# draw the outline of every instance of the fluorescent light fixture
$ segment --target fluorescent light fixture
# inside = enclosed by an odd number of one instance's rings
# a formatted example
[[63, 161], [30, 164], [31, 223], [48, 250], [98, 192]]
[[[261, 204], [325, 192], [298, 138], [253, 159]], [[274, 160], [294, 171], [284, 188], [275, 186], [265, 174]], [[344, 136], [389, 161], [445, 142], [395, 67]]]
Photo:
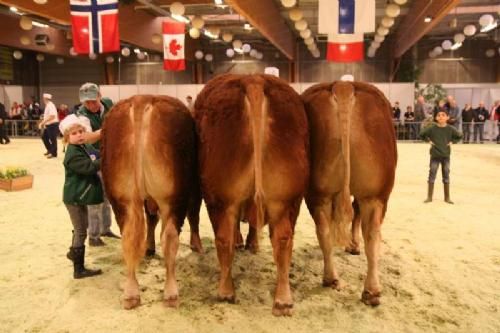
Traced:
[[431, 16], [427, 16], [424, 18], [424, 22], [427, 23], [431, 22], [432, 21], [432, 17]]
[[216, 35], [210, 32], [209, 30], [205, 29], [203, 31], [204, 35], [208, 37], [213, 39], [217, 39], [218, 37], [218, 35]]
[[244, 29], [247, 30], [252, 30], [253, 29], [251, 25], [247, 23], [244, 24]]
[[454, 43], [450, 49], [453, 50], [455, 50], [461, 47], [462, 45], [462, 43]]
[[245, 52], [241, 49], [243, 48], [234, 48], [234, 51], [239, 54], [243, 54]]
[[171, 14], [171, 17], [176, 20], [180, 22], [189, 23], [190, 21], [189, 19], [181, 15], [173, 14]]
[[488, 32], [496, 28], [498, 25], [497, 21], [494, 21], [494, 22], [484, 27], [479, 31], [483, 32]]
[[223, 4], [223, 0], [214, 0], [215, 5], [222, 5]]
[[47, 28], [50, 27], [46, 24], [40, 23], [36, 21], [32, 21], [32, 25], [38, 27], [43, 28]]
[[18, 11], [18, 9], [16, 7], [12, 6], [10, 7], [10, 11], [11, 11], [15, 13], [19, 12]]
[[136, 54], [140, 53], [140, 49], [139, 48], [135, 48], [134, 51]]

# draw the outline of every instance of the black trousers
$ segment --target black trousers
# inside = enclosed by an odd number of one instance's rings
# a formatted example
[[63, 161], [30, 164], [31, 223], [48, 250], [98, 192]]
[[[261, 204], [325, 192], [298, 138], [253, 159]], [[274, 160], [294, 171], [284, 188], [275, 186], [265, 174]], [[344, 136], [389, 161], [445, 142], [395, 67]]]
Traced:
[[11, 142], [7, 135], [6, 127], [4, 123], [0, 124], [0, 144], [7, 143]]
[[43, 142], [48, 152], [53, 156], [57, 156], [57, 139], [59, 132], [58, 126], [59, 124], [58, 123], [54, 123], [46, 126], [44, 131], [42, 137]]

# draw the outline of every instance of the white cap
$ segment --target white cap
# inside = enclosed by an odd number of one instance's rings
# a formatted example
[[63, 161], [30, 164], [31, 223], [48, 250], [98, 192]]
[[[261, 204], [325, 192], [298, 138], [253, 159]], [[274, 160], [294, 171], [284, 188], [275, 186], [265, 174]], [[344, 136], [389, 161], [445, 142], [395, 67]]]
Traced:
[[48, 93], [44, 93], [43, 96], [44, 99], [48, 99], [51, 100], [52, 99], [52, 95]]
[[77, 124], [80, 125], [85, 128], [87, 132], [92, 132], [92, 130], [89, 119], [87, 117], [83, 116], [78, 116], [74, 114], [71, 114], [67, 116], [59, 123], [59, 128], [60, 132], [64, 134], [66, 130]]

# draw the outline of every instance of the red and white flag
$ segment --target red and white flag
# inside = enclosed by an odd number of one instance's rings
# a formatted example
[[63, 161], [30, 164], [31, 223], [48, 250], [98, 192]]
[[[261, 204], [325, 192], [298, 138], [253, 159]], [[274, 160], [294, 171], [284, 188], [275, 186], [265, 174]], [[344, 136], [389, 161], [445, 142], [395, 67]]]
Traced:
[[181, 22], [163, 21], [163, 37], [164, 59], [164, 70], [177, 71], [185, 70], [185, 54], [184, 50], [185, 30], [185, 24]]
[[326, 59], [329, 61], [338, 62], [351, 62], [362, 61], [364, 58], [364, 37], [363, 33], [358, 33], [356, 34], [329, 34], [328, 37], [327, 51], [327, 55]]
[[118, 22], [118, 0], [70, 0], [73, 42], [74, 51], [80, 54], [115, 52], [120, 50], [120, 46]]

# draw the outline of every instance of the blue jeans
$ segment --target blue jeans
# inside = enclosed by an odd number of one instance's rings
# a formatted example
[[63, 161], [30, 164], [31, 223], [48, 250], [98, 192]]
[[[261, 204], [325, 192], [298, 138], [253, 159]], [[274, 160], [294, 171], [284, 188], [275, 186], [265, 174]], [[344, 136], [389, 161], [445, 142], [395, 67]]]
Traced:
[[448, 157], [437, 158], [431, 157], [430, 162], [430, 167], [429, 174], [428, 183], [434, 183], [436, 178], [437, 170], [441, 163], [442, 179], [444, 184], [449, 184], [450, 182], [449, 178], [450, 168], [450, 158]]

